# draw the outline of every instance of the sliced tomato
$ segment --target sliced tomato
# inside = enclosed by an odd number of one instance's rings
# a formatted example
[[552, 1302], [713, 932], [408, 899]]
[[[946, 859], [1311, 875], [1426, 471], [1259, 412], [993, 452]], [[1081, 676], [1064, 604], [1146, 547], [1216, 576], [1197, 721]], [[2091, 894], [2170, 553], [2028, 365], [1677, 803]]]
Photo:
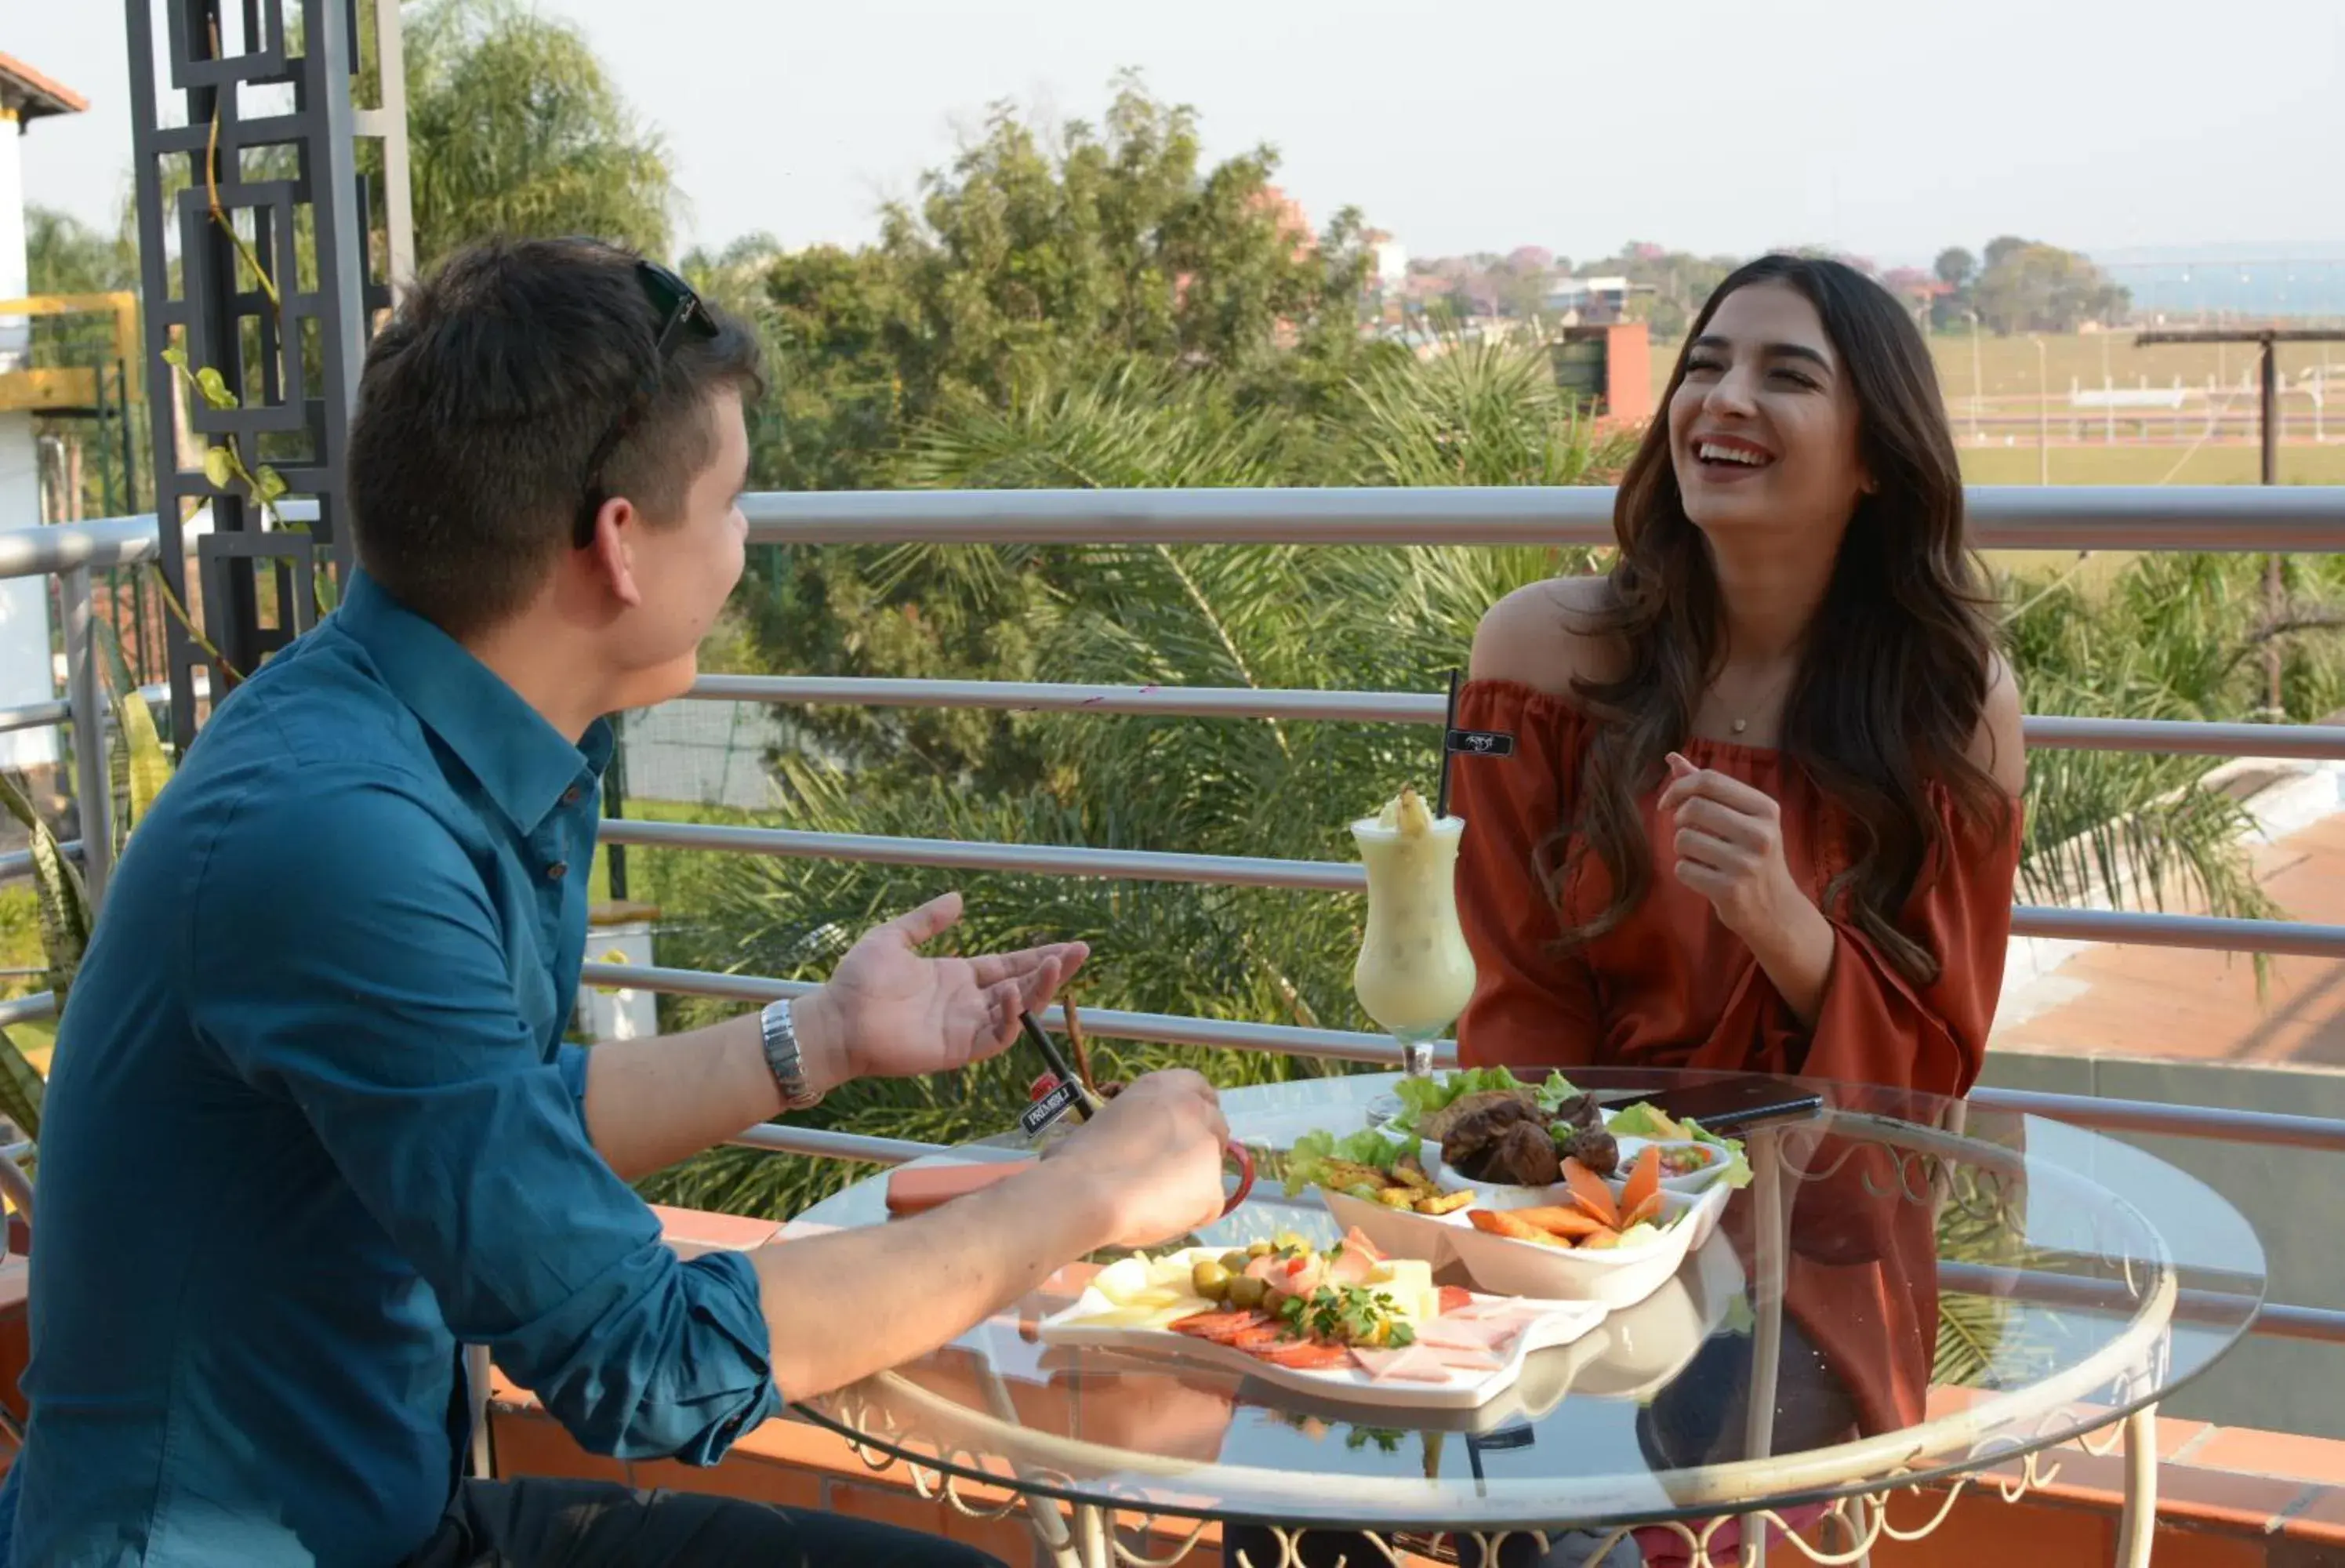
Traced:
[[1438, 1312], [1445, 1314], [1459, 1310], [1471, 1303], [1472, 1298], [1471, 1293], [1463, 1288], [1453, 1286], [1439, 1287], [1438, 1297]]
[[1233, 1348], [1252, 1352], [1277, 1345], [1294, 1342], [1293, 1338], [1283, 1325], [1271, 1324], [1244, 1329], [1227, 1341]]
[[1313, 1341], [1298, 1341], [1282, 1347], [1258, 1350], [1253, 1352], [1260, 1359], [1282, 1367], [1306, 1370], [1326, 1370], [1351, 1364], [1351, 1352], [1345, 1346]]

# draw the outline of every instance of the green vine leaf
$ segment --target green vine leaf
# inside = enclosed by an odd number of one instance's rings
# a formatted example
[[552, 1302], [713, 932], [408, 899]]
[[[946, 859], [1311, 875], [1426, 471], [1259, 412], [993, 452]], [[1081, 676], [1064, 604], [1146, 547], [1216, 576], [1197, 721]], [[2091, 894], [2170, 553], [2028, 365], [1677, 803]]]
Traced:
[[206, 366], [195, 372], [196, 385], [207, 402], [215, 410], [229, 410], [239, 407], [239, 399], [228, 388], [219, 371], [215, 367]]
[[253, 491], [255, 499], [262, 504], [270, 504], [288, 493], [289, 486], [280, 474], [271, 465], [262, 464], [255, 471], [253, 477]]
[[206, 449], [203, 460], [203, 470], [207, 480], [215, 489], [225, 490], [234, 480], [234, 462], [227, 448], [219, 446], [212, 446]]
[[160, 354], [165, 363], [184, 373], [188, 370], [188, 360], [185, 348], [175, 344], [168, 347]]
[[0, 1027], [0, 1112], [16, 1124], [27, 1138], [38, 1139], [45, 1091], [45, 1079], [13, 1037]]

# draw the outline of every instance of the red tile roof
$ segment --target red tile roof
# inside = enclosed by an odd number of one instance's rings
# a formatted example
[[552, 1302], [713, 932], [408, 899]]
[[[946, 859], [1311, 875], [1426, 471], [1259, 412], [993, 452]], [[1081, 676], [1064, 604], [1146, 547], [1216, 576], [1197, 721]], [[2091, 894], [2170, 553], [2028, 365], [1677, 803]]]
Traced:
[[0, 102], [16, 109], [22, 120], [29, 120], [46, 116], [86, 111], [89, 107], [86, 98], [13, 56], [0, 53]]

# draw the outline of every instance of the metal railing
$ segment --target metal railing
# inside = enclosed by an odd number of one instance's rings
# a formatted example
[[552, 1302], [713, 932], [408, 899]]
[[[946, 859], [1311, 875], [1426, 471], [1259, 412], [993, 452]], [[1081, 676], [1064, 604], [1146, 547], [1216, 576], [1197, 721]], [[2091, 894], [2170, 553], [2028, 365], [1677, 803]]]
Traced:
[[[1369, 546], [1611, 543], [1611, 491], [1567, 489], [756, 493], [743, 498], [753, 541], [773, 543], [1281, 543]], [[1968, 491], [1973, 543], [1996, 549], [2345, 552], [2345, 489], [2008, 487]], [[1442, 721], [1442, 699], [1421, 693], [719, 675], [702, 678], [692, 698], [778, 704], [957, 707], [1238, 720], [1285, 719], [1427, 724]], [[1365, 884], [1357, 865], [1053, 845], [986, 844], [626, 820], [604, 824], [604, 843], [1047, 875], [1103, 876], [1354, 893]], [[1980, 1087], [1971, 1103], [2090, 1128], [2345, 1152], [2345, 1120]], [[2345, 760], [2345, 727], [2030, 716], [2025, 725], [2030, 746], [2323, 761]], [[2345, 926], [2020, 905], [2014, 913], [2014, 934], [2067, 939], [2345, 957]], [[1088, 1008], [1085, 1027], [1103, 1037], [1276, 1052], [1323, 1060], [1399, 1065], [1399, 1046], [1387, 1037], [1352, 1031]], [[0, 533], [0, 577], [61, 572], [86, 606], [88, 570], [152, 559], [157, 537], [150, 516]], [[800, 983], [704, 971], [587, 963], [585, 984], [757, 1002], [808, 989]], [[822, 1158], [897, 1164], [933, 1151], [926, 1143], [768, 1125], [732, 1140], [746, 1147]], [[0, 710], [0, 730], [73, 719], [104, 733], [92, 666], [79, 663], [66, 702]], [[2255, 1324], [2261, 1333], [2345, 1343], [2345, 1311], [2271, 1303]], [[0, 1005], [0, 1023], [44, 1015], [46, 996]], [[102, 744], [82, 779], [103, 797]]]

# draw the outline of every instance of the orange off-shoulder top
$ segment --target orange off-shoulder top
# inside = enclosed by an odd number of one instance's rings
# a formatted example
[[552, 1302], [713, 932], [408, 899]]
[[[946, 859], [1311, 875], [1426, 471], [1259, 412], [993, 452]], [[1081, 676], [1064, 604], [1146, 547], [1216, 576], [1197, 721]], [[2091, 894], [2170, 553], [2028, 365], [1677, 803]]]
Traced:
[[[1959, 1097], [1977, 1077], [2001, 987], [2019, 849], [2018, 809], [1998, 834], [1971, 824], [1941, 788], [1931, 789], [1954, 851], [1925, 865], [1904, 914], [1904, 928], [1937, 954], [1942, 973], [1926, 987], [1908, 982], [1827, 898], [1828, 884], [1849, 865], [1851, 829], [1804, 772], [1773, 749], [1696, 738], [1680, 749], [1697, 765], [1728, 774], [1777, 799], [1788, 866], [1834, 926], [1838, 946], [1816, 1021], [1806, 1027], [1782, 999], [1747, 945], [1721, 923], [1708, 900], [1657, 864], [1645, 897], [1614, 930], [1566, 951], [1562, 933], [1594, 917], [1609, 901], [1610, 881], [1595, 855], [1573, 855], [1565, 830], [1577, 811], [1580, 760], [1592, 721], [1570, 701], [1509, 681], [1477, 680], [1460, 692], [1458, 727], [1514, 735], [1510, 755], [1457, 755], [1452, 763], [1451, 809], [1466, 820], [1457, 875], [1461, 921], [1479, 974], [1476, 991], [1457, 1028], [1461, 1059], [1474, 1065], [1630, 1065], [1771, 1072]], [[1649, 843], [1666, 846], [1672, 830], [1657, 809], [1658, 785], [1642, 802]], [[1551, 900], [1538, 867], [1566, 868], [1558, 900]]]
[[[1697, 765], [1728, 774], [1777, 800], [1788, 867], [1833, 926], [1838, 947], [1812, 1028], [1792, 1014], [1746, 944], [1721, 925], [1706, 898], [1676, 880], [1663, 858], [1641, 903], [1612, 931], [1567, 951], [1560, 936], [1604, 909], [1612, 885], [1594, 855], [1571, 855], [1580, 762], [1591, 721], [1570, 701], [1513, 682], [1473, 681], [1460, 692], [1458, 727], [1513, 735], [1510, 755], [1457, 755], [1452, 763], [1452, 810], [1466, 819], [1457, 874], [1460, 914], [1479, 978], [1457, 1032], [1461, 1058], [1471, 1065], [1658, 1067], [1769, 1072], [1957, 1098], [1979, 1075], [2004, 973], [2019, 846], [2019, 811], [1999, 833], [1961, 818], [1944, 790], [1932, 790], [1954, 850], [1926, 864], [1903, 914], [1903, 927], [1936, 953], [1942, 973], [1930, 986], [1914, 986], [1826, 899], [1829, 884], [1850, 862], [1850, 828], [1801, 769], [1772, 749], [1695, 738], [1680, 749]], [[1920, 1421], [1926, 1404], [1937, 1324], [1933, 1214], [1898, 1196], [1897, 1178], [1876, 1148], [1842, 1159], [1836, 1140], [1817, 1153], [1821, 1167], [1842, 1166], [1829, 1190], [1805, 1193], [1817, 1216], [1798, 1229], [1824, 1252], [1789, 1259], [1785, 1300], [1846, 1382], [1868, 1433]], [[1641, 803], [1649, 845], [1669, 844], [1655, 786]], [[1551, 899], [1539, 867], [1565, 868], [1558, 899]], [[1747, 1226], [1729, 1224], [1747, 1257]]]

